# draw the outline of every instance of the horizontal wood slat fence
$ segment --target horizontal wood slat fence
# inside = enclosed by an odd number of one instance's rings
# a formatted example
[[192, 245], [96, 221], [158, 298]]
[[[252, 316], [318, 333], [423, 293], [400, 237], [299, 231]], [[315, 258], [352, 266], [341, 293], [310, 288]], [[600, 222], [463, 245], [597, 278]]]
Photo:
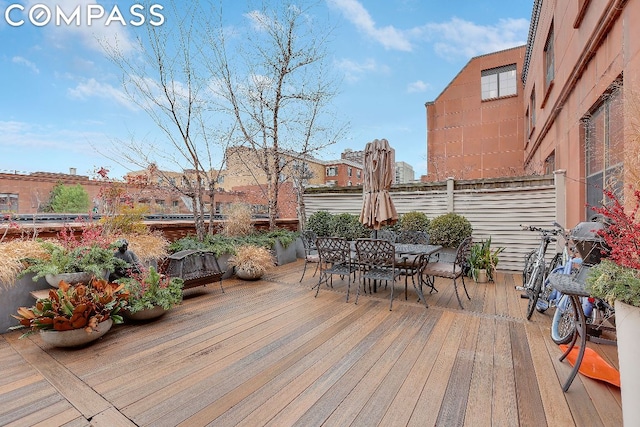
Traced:
[[[492, 237], [492, 247], [505, 247], [505, 251], [501, 254], [499, 268], [508, 271], [517, 271], [522, 269], [524, 255], [538, 246], [538, 234], [521, 230], [520, 223], [548, 227], [555, 221], [563, 224], [564, 213], [558, 209], [556, 200], [564, 200], [563, 187], [564, 173], [557, 173], [553, 175], [479, 180], [457, 181], [450, 179], [444, 182], [392, 186], [391, 197], [399, 214], [414, 211], [424, 212], [430, 219], [451, 212], [465, 216], [472, 224], [474, 241]], [[362, 191], [360, 186], [351, 188], [318, 188], [308, 189], [305, 193], [305, 201], [307, 218], [314, 213], [321, 210], [327, 211], [333, 214], [348, 213], [359, 215], [362, 207]], [[553, 257], [553, 248], [549, 248], [548, 258]]]

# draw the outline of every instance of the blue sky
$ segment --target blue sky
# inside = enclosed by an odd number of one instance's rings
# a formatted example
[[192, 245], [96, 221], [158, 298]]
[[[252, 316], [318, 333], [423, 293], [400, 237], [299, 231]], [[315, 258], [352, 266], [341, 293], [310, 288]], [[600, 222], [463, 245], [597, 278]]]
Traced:
[[[434, 100], [471, 57], [526, 43], [532, 1], [514, 0], [326, 0], [320, 2], [315, 10], [329, 18], [335, 27], [332, 43], [328, 48], [335, 71], [343, 77], [334, 108], [350, 126], [348, 135], [320, 155], [325, 160], [338, 158], [345, 148], [360, 150], [372, 139], [386, 138], [396, 150], [396, 160], [412, 164], [417, 178], [426, 172], [426, 137], [425, 102]], [[152, 121], [125, 96], [120, 85], [118, 69], [107, 60], [97, 39], [118, 39], [125, 44], [133, 39], [136, 29], [133, 25], [87, 25], [85, 16], [80, 27], [61, 25], [36, 26], [30, 22], [28, 13], [34, 4], [44, 3], [52, 7], [57, 4], [88, 6], [97, 2], [87, 0], [13, 1], [0, 0], [0, 62], [2, 81], [0, 100], [0, 172], [66, 172], [75, 167], [78, 174], [91, 175], [96, 168], [107, 167], [114, 177], [122, 176], [127, 169], [100, 154], [95, 147], [106, 147], [118, 139], [129, 139], [131, 135], [151, 136], [158, 133]], [[249, 2], [224, 0], [224, 18], [242, 27]], [[128, 12], [133, 1], [113, 0], [99, 3], [108, 13], [116, 4], [128, 22], [136, 18]], [[24, 25], [10, 25], [4, 15], [8, 8], [10, 21], [25, 20]], [[24, 5], [24, 12], [14, 6]]]

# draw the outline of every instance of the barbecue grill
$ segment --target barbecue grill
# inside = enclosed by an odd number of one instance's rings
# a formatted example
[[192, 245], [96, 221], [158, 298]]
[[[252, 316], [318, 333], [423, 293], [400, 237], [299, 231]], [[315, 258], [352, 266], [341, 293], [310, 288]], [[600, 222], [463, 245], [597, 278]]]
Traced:
[[605, 229], [605, 225], [601, 222], [580, 222], [571, 230], [571, 239], [575, 244], [583, 260], [583, 264], [590, 265], [600, 264], [601, 258], [607, 257], [608, 249], [604, 241], [603, 237], [598, 234], [600, 231]]

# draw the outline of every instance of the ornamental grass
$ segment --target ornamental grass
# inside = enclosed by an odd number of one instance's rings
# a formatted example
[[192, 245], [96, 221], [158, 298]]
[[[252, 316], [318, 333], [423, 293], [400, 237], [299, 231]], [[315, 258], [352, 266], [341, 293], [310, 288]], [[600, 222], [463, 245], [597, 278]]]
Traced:
[[50, 255], [41, 244], [40, 242], [32, 240], [20, 240], [19, 239], [0, 243], [0, 289], [8, 289], [14, 286], [18, 275], [23, 270], [25, 266], [21, 260], [25, 258], [35, 258], [46, 259]]

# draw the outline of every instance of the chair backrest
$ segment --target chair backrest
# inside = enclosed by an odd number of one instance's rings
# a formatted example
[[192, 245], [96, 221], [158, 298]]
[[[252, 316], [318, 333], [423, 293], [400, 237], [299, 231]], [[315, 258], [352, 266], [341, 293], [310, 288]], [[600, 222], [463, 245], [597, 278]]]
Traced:
[[397, 239], [397, 243], [412, 244], [421, 244], [428, 245], [430, 239], [428, 233], [422, 231], [410, 230], [405, 230], [399, 234]]
[[465, 275], [470, 267], [469, 261], [469, 257], [472, 244], [472, 237], [468, 237], [462, 241], [458, 247], [456, 253], [455, 264], [460, 267]]
[[316, 245], [321, 262], [334, 264], [339, 263], [350, 263], [351, 261], [349, 242], [345, 238], [329, 237], [318, 237], [316, 240]]
[[392, 243], [386, 240], [378, 239], [358, 239], [356, 242], [356, 251], [358, 259], [358, 262], [361, 266], [395, 268], [395, 249]]
[[394, 243], [396, 242], [397, 237], [396, 233], [392, 230], [384, 229], [386, 230], [373, 230], [370, 235], [371, 239], [385, 240], [393, 244]]
[[300, 235], [306, 254], [309, 255], [311, 251], [316, 251], [316, 243], [317, 235], [315, 231], [309, 229], [302, 231], [301, 235]]

